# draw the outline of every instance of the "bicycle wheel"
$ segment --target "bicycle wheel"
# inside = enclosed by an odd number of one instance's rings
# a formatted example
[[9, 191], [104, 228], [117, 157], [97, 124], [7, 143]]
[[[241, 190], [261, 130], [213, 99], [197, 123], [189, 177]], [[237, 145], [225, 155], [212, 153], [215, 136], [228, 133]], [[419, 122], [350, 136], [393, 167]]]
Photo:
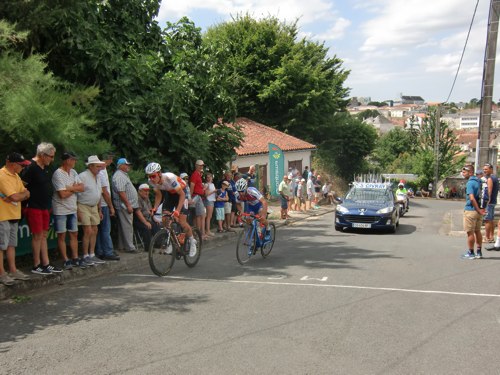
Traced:
[[238, 239], [237, 245], [236, 252], [237, 261], [242, 265], [248, 262], [248, 261], [253, 254], [254, 250], [256, 246], [256, 238], [255, 233], [252, 225], [246, 225], [244, 229], [240, 233]]
[[273, 247], [275, 241], [276, 231], [276, 227], [274, 223], [269, 223], [269, 227], [271, 239], [269, 241], [265, 241], [262, 247], [261, 248], [261, 254], [263, 258], [267, 257], [270, 253]]
[[151, 241], [149, 249], [149, 262], [152, 272], [158, 276], [164, 276], [168, 274], [172, 267], [175, 260], [175, 256], [176, 250], [170, 236], [170, 232], [166, 229], [162, 229], [154, 235]]
[[189, 251], [190, 251], [189, 247], [186, 247], [187, 243], [188, 243], [187, 239], [183, 249], [185, 253], [184, 256], [184, 260], [185, 264], [189, 267], [193, 267], [197, 264], [199, 260], [201, 255], [202, 245], [202, 240], [201, 233], [198, 228], [192, 228], [193, 234], [193, 236], [197, 243], [196, 248], [197, 246], [197, 251], [195, 255], [192, 257], [189, 256]]

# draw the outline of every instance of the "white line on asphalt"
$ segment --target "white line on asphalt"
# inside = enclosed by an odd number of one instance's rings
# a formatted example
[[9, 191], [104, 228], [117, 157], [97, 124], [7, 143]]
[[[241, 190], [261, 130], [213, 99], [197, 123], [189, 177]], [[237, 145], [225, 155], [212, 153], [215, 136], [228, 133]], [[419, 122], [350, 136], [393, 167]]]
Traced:
[[[165, 279], [169, 279], [193, 281], [224, 282], [229, 283], [252, 284], [282, 285], [289, 286], [299, 286], [322, 287], [337, 288], [352, 289], [399, 292], [429, 294], [453, 295], [464, 296], [487, 297], [493, 297], [500, 298], [500, 294], [472, 293], [431, 290], [422, 290], [398, 288], [376, 287], [348, 285], [328, 284], [297, 283], [289, 282], [257, 281], [247, 280], [212, 279], [198, 278], [192, 278], [177, 276], [166, 276]], [[135, 274], [123, 274], [120, 276], [129, 277], [144, 277], [159, 278], [155, 275]], [[103, 287], [103, 289], [110, 288], [114, 288], [112, 287]]]

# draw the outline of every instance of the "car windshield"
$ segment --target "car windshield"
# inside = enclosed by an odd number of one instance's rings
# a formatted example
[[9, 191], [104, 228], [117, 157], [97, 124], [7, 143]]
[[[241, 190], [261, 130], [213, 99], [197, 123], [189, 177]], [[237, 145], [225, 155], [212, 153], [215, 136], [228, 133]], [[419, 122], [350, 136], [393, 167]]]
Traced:
[[371, 201], [386, 202], [391, 200], [391, 198], [388, 191], [384, 189], [372, 189], [358, 188], [354, 188], [349, 191], [345, 199], [356, 201]]

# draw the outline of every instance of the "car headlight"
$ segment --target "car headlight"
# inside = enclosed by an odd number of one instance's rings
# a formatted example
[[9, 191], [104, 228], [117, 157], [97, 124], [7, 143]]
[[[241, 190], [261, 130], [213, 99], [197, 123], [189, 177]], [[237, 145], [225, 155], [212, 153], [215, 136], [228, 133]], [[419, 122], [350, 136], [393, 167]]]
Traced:
[[349, 212], [349, 210], [341, 205], [339, 205], [336, 207], [336, 211], [340, 213], [343, 213], [344, 214]]
[[392, 212], [394, 208], [393, 206], [388, 206], [390, 207], [386, 207], [381, 209], [377, 211], [377, 214], [385, 214], [390, 213]]

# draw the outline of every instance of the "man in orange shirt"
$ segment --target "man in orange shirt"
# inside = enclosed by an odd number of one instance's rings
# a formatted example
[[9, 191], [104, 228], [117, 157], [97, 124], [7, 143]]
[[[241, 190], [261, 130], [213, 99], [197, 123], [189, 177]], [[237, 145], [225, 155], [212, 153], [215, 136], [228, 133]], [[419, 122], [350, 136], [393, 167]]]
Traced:
[[[18, 174], [19, 174], [24, 167], [30, 164], [20, 153], [12, 153], [7, 156], [6, 165], [0, 171], [0, 281], [5, 285], [13, 285], [15, 279], [22, 280], [26, 280], [30, 278], [16, 268], [15, 259], [15, 250], [18, 240], [18, 223], [21, 218], [21, 201], [28, 199], [30, 195], [29, 191], [25, 188]], [[4, 252], [6, 252], [10, 273], [6, 274], [3, 264]]]

